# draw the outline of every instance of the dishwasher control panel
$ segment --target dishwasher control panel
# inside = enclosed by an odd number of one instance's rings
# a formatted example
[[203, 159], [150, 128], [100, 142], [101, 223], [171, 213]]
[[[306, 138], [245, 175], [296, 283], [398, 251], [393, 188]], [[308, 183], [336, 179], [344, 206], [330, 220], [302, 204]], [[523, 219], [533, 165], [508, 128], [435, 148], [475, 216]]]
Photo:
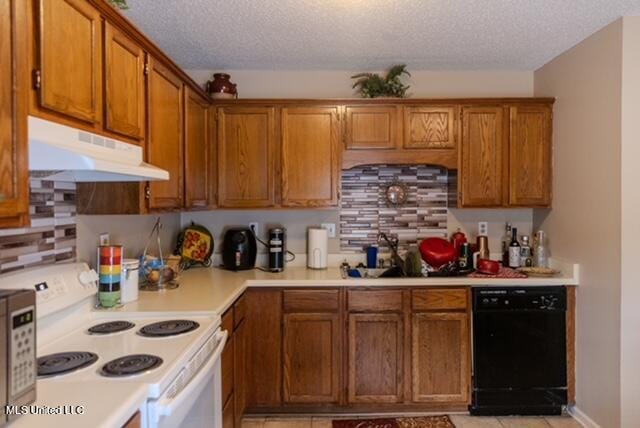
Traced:
[[490, 287], [479, 289], [474, 289], [473, 294], [473, 307], [475, 311], [482, 310], [558, 310], [562, 311], [566, 310], [566, 287], [562, 286], [555, 287]]

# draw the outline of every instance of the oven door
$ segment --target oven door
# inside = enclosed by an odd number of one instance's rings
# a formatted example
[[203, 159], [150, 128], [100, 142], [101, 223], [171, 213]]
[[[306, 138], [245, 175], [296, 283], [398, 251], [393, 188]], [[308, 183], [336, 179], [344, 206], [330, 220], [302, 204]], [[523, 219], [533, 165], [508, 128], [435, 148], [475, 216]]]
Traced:
[[148, 403], [148, 420], [147, 427], [152, 428], [175, 428], [179, 427], [208, 428], [222, 428], [221, 369], [220, 357], [226, 342], [228, 333], [219, 329], [214, 336], [215, 345], [210, 357], [206, 361], [199, 370], [177, 394], [173, 395], [170, 391], [177, 386], [171, 385], [159, 399]]

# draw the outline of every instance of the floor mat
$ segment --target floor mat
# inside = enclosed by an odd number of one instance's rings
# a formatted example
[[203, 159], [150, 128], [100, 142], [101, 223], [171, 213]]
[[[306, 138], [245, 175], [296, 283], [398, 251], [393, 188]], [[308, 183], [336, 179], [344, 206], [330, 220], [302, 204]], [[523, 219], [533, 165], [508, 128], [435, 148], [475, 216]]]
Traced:
[[415, 417], [401, 418], [386, 418], [333, 420], [332, 423], [333, 428], [456, 428], [447, 415], [440, 416]]

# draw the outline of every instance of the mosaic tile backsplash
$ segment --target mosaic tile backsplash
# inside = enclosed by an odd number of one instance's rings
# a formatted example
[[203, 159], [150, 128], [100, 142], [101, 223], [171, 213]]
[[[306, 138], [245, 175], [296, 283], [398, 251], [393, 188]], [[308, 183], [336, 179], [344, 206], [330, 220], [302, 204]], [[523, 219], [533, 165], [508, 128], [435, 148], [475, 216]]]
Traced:
[[31, 223], [30, 227], [13, 229], [0, 229], [0, 274], [39, 265], [51, 264], [61, 261], [73, 261], [76, 256], [76, 210], [75, 199], [76, 191], [75, 183], [61, 182], [56, 182], [32, 176], [30, 180], [30, 213]]
[[[447, 169], [435, 166], [397, 165], [375, 165], [342, 170], [342, 193], [340, 211], [340, 243], [342, 252], [362, 252], [367, 246], [376, 243], [378, 233], [383, 232], [399, 238], [399, 250], [406, 250], [411, 244], [415, 244], [426, 237], [447, 237], [447, 206], [449, 195], [449, 182]], [[406, 203], [399, 207], [388, 206], [385, 196], [386, 188], [395, 181], [399, 181], [408, 187], [408, 198]], [[380, 242], [380, 251], [387, 251], [384, 245]]]

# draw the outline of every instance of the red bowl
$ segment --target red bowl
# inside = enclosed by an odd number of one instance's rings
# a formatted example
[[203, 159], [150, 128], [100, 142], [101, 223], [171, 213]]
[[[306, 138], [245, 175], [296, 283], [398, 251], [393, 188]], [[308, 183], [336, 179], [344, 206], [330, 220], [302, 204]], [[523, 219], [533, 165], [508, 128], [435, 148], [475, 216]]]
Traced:
[[487, 259], [478, 259], [476, 271], [480, 273], [492, 275], [496, 275], [499, 273], [501, 265], [498, 261]]
[[422, 240], [419, 246], [419, 249], [422, 256], [423, 260], [433, 267], [437, 269], [457, 259], [458, 255], [453, 245], [448, 241], [443, 238], [429, 238]]

